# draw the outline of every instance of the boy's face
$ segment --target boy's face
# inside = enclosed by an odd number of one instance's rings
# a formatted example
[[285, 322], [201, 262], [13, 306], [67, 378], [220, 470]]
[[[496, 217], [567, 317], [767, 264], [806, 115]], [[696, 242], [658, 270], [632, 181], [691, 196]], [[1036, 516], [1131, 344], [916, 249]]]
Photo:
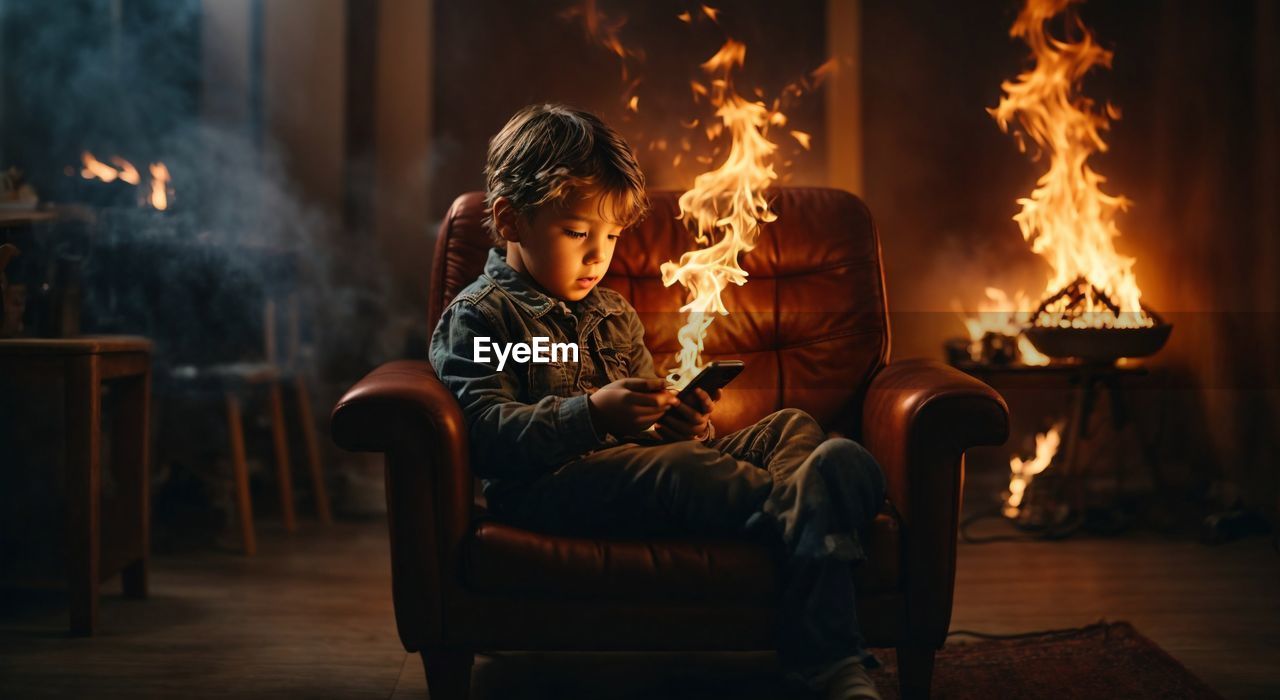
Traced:
[[530, 276], [550, 295], [568, 301], [580, 301], [597, 285], [607, 271], [621, 230], [620, 226], [602, 219], [599, 197], [589, 193], [570, 197], [560, 206], [541, 206], [530, 220], [518, 214], [503, 197], [494, 202], [494, 215], [500, 231], [507, 242], [507, 262], [516, 270]]

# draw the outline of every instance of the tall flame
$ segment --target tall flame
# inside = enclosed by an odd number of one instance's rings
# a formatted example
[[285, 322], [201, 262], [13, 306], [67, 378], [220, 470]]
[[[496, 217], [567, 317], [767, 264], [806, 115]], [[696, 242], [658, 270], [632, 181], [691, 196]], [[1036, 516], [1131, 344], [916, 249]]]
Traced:
[[[693, 101], [706, 100], [714, 109], [715, 120], [702, 125], [700, 119], [679, 122], [685, 130], [700, 130], [709, 142], [727, 135], [731, 144], [721, 165], [696, 177], [693, 186], [679, 198], [680, 219], [695, 232], [695, 240], [701, 247], [682, 254], [678, 262], [667, 261], [660, 266], [665, 287], [680, 282], [688, 291], [686, 302], [679, 310], [688, 313], [688, 320], [677, 334], [681, 349], [676, 357], [677, 367], [668, 373], [668, 380], [681, 389], [697, 372], [705, 334], [717, 314], [728, 314], [720, 295], [727, 284], [745, 285], [748, 273], [739, 265], [738, 254], [754, 249], [760, 224], [776, 219], [763, 193], [778, 177], [770, 161], [779, 146], [766, 137], [769, 126], [785, 126], [784, 103], [817, 86], [836, 69], [836, 60], [830, 60], [798, 81], [785, 87], [771, 105], [742, 98], [733, 87], [733, 72], [744, 64], [746, 46], [730, 38], [701, 68], [707, 76], [706, 82], [690, 81]], [[624, 89], [622, 97], [625, 112], [639, 113], [640, 99], [636, 92], [643, 76], [633, 76], [631, 64], [644, 61], [644, 52], [624, 46], [618, 35], [627, 18], [610, 18], [599, 10], [596, 0], [584, 0], [561, 14], [562, 19], [580, 19], [587, 37], [620, 58]], [[695, 154], [690, 134], [670, 139], [658, 135], [648, 141], [648, 151], [675, 151], [671, 167], [678, 167], [685, 158], [710, 166], [723, 149], [718, 145], [708, 154]], [[700, 4], [697, 11], [688, 10], [676, 15], [681, 22], [691, 24], [705, 20], [719, 24], [720, 10]], [[810, 149], [811, 135], [794, 129], [789, 134], [803, 149]], [[763, 99], [763, 91], [757, 87], [755, 93]]]
[[[1106, 194], [1098, 187], [1106, 180], [1086, 163], [1091, 154], [1108, 150], [1101, 134], [1119, 114], [1110, 104], [1100, 112], [1091, 99], [1079, 94], [1079, 81], [1095, 66], [1111, 67], [1112, 53], [1101, 47], [1075, 13], [1066, 16], [1069, 33], [1079, 34], [1078, 41], [1059, 39], [1049, 34], [1046, 24], [1080, 0], [1029, 0], [1010, 30], [1010, 36], [1020, 38], [1029, 46], [1035, 65], [1015, 80], [1001, 83], [1005, 94], [995, 108], [987, 110], [1007, 133], [1014, 119], [1049, 158], [1049, 167], [1029, 197], [1018, 199], [1022, 211], [1014, 216], [1024, 237], [1053, 269], [1046, 288], [1046, 298], [1055, 299], [1034, 321], [1039, 325], [1141, 327], [1155, 324], [1141, 306], [1141, 294], [1132, 269], [1135, 259], [1117, 254], [1112, 240], [1120, 234], [1114, 218], [1132, 203], [1124, 197]], [[1062, 290], [1079, 287], [1076, 295], [1058, 295]], [[1022, 133], [1015, 133], [1020, 149], [1026, 151]]]
[[[706, 93], [720, 122], [708, 126], [708, 138], [724, 129], [731, 136], [731, 146], [723, 164], [696, 177], [693, 187], [679, 197], [680, 219], [696, 228], [695, 240], [704, 247], [683, 253], [678, 263], [667, 261], [660, 268], [665, 287], [679, 282], [688, 289], [687, 301], [679, 310], [688, 313], [688, 320], [677, 333], [681, 349], [676, 358], [677, 367], [670, 372], [667, 379], [680, 388], [697, 372], [705, 334], [717, 314], [728, 314], [720, 294], [727, 284], [745, 285], [748, 274], [738, 263], [739, 254], [754, 249], [761, 224], [776, 219], [762, 193], [778, 178], [769, 159], [778, 146], [764, 136], [772, 113], [764, 103], [745, 100], [733, 89], [732, 72], [744, 63], [746, 46], [730, 38], [701, 68], [708, 74], [710, 89], [695, 82], [695, 94]], [[712, 232], [719, 232], [719, 239], [712, 242]]]

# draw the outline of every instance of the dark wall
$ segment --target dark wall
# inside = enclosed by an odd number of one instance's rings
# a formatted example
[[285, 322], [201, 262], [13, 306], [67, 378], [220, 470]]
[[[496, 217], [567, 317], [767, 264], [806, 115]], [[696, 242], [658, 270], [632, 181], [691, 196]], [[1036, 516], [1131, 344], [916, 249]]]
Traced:
[[[693, 104], [688, 81], [705, 77], [697, 67], [717, 51], [727, 35], [747, 45], [745, 65], [738, 79], [739, 92], [746, 95], [759, 86], [770, 100], [787, 84], [801, 78], [825, 61], [825, 3], [813, 0], [785, 3], [750, 0], [715, 3], [721, 12], [719, 27], [699, 16], [689, 25], [675, 16], [698, 5], [668, 0], [645, 3], [599, 2], [598, 7], [609, 19], [627, 18], [617, 34], [623, 45], [644, 55], [627, 61], [629, 79], [640, 77], [638, 114], [626, 111], [620, 58], [586, 37], [580, 17], [562, 17], [561, 12], [584, 3], [483, 0], [472, 3], [436, 3], [436, 67], [432, 147], [434, 151], [432, 214], [439, 217], [458, 193], [483, 187], [482, 169], [488, 140], [519, 107], [535, 102], [560, 101], [594, 111], [621, 132], [637, 151], [651, 186], [673, 188], [690, 186], [694, 175], [709, 168], [686, 158], [679, 169], [671, 166], [678, 138], [691, 133], [698, 153], [710, 154], [698, 132], [681, 129], [677, 121], [708, 117], [706, 109]], [[822, 147], [806, 153], [783, 132], [773, 136], [795, 162], [789, 169], [797, 181], [822, 182], [826, 168]], [[817, 134], [824, 128], [822, 93], [812, 93], [788, 109], [789, 127]], [[649, 146], [660, 137], [668, 140], [666, 152]]]

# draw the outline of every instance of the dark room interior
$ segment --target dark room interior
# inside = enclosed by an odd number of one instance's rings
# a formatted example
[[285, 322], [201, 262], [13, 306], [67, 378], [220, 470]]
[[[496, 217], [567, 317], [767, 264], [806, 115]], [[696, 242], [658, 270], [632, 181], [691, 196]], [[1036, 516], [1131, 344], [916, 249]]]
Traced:
[[[0, 0], [0, 697], [631, 698], [1280, 698], [1280, 4], [1271, 0], [795, 0], [469, 0]], [[537, 328], [572, 339], [572, 360], [538, 359]], [[513, 341], [491, 362], [472, 336]], [[557, 288], [556, 265], [593, 268]]]

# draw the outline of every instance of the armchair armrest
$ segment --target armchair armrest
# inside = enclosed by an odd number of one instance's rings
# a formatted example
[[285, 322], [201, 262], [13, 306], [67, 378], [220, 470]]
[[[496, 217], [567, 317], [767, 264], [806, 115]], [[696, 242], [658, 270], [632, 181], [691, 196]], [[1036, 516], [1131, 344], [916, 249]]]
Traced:
[[[890, 498], [905, 521], [912, 519], [914, 506], [927, 504], [938, 493], [928, 487], [930, 483], [946, 475], [937, 473], [973, 446], [1002, 444], [1008, 437], [1008, 408], [1000, 394], [984, 383], [950, 366], [931, 360], [909, 360], [888, 365], [873, 377], [864, 402], [863, 431], [865, 446], [880, 462], [886, 473]], [[913, 495], [913, 479], [924, 492]], [[928, 457], [946, 457], [942, 462]]]
[[1008, 437], [1008, 408], [1002, 397], [988, 385], [949, 366], [930, 360], [911, 360], [888, 365], [873, 377], [865, 398], [863, 417], [863, 443], [880, 463], [886, 476], [888, 496], [901, 517], [906, 545], [904, 557], [908, 606], [908, 635], [940, 648], [950, 622], [963, 475], [963, 452], [972, 446], [1002, 444]]
[[339, 446], [352, 451], [382, 452], [399, 456], [419, 457], [418, 468], [433, 471], [441, 513], [458, 519], [446, 521], [458, 532], [466, 529], [473, 498], [473, 480], [469, 465], [469, 449], [465, 418], [455, 398], [438, 378], [427, 361], [402, 360], [390, 362], [375, 369], [354, 385], [336, 404], [331, 417], [331, 429], [334, 440]]
[[404, 360], [381, 365], [356, 383], [336, 404], [331, 415], [331, 433], [337, 445], [347, 450], [385, 453], [387, 501], [392, 549], [393, 589], [399, 633], [407, 649], [415, 650], [439, 635], [445, 586], [455, 579], [452, 570], [471, 517], [474, 483], [469, 464], [469, 449], [465, 418], [457, 401], [439, 379], [428, 362]]
[[463, 436], [464, 419], [456, 400], [435, 374], [429, 362], [418, 360], [392, 361], [378, 367], [361, 379], [344, 394], [332, 410], [331, 425], [333, 438], [340, 447], [349, 451], [386, 452], [393, 445], [417, 436], [405, 433], [402, 429], [406, 420], [424, 420], [444, 435]]

